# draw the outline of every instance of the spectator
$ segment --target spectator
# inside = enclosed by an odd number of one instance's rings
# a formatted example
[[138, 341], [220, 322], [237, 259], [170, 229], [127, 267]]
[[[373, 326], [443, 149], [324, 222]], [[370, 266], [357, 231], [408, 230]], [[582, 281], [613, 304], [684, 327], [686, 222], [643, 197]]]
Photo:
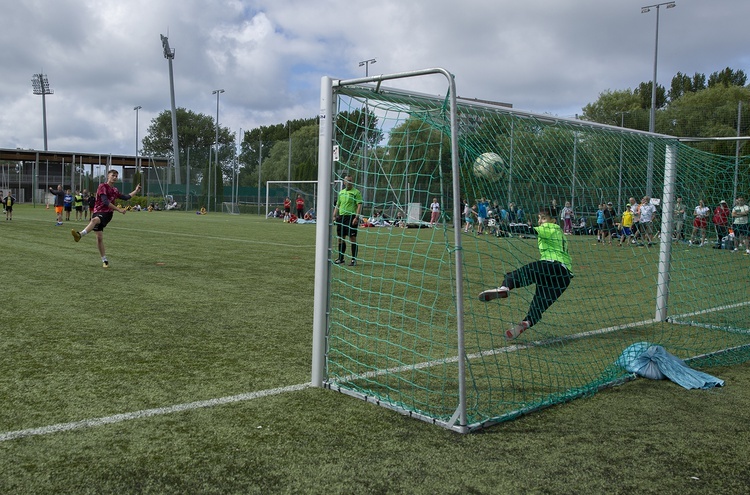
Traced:
[[674, 209], [673, 213], [674, 229], [674, 237], [677, 241], [684, 240], [684, 234], [683, 232], [684, 222], [686, 215], [686, 209], [681, 197], [677, 197], [677, 200]]
[[[700, 199], [698, 206], [695, 207], [694, 212], [693, 228], [689, 242], [689, 244], [694, 245], [703, 246], [705, 243], [707, 224], [707, 216], [709, 212], [709, 208], [704, 205], [704, 201]], [[696, 233], [700, 234], [700, 242], [698, 243], [696, 239]]]
[[56, 189], [49, 188], [49, 192], [55, 196], [54, 205], [56, 216], [56, 226], [63, 226], [63, 217], [62, 219], [64, 205], [64, 201], [65, 193], [62, 188], [62, 185], [58, 185]]
[[303, 218], [304, 214], [304, 210], [305, 202], [303, 198], [300, 194], [298, 194], [295, 202], [296, 208], [296, 216], [299, 218]]
[[431, 227], [436, 225], [438, 223], [440, 215], [440, 204], [435, 196], [430, 206], [431, 215], [430, 224]]
[[715, 248], [720, 250], [722, 246], [722, 241], [729, 233], [728, 220], [731, 213], [725, 200], [722, 200], [716, 208], [715, 208], [712, 219], [715, 229], [717, 237]]
[[70, 214], [72, 210], [73, 202], [73, 196], [70, 189], [66, 189], [65, 194], [63, 198], [63, 203], [65, 215], [65, 221], [70, 221]]
[[574, 213], [570, 202], [566, 201], [561, 213], [561, 218], [563, 221], [563, 231], [565, 235], [572, 235], [572, 226]]
[[744, 243], [746, 251], [745, 254], [750, 255], [750, 245], [748, 242], [748, 236], [750, 232], [748, 221], [748, 215], [750, 212], [750, 207], [745, 202], [744, 197], [739, 196], [735, 201], [735, 205], [732, 210], [731, 214], [733, 219], [733, 227], [735, 238], [735, 245], [733, 251], [737, 251]]
[[648, 196], [644, 196], [641, 201], [639, 212], [640, 213], [639, 226], [639, 232], [641, 235], [641, 246], [645, 241], [647, 246], [653, 245], [653, 218], [657, 208], [651, 203], [651, 198]]
[[622, 233], [619, 240], [619, 246], [621, 247], [627, 241], [632, 238], [633, 232], [632, 234], [633, 215], [629, 204], [626, 204], [621, 217], [621, 223]]
[[14, 196], [12, 196], [12, 191], [8, 190], [7, 196], [2, 199], [3, 205], [6, 215], [6, 220], [11, 222], [12, 216], [13, 206], [16, 200]]

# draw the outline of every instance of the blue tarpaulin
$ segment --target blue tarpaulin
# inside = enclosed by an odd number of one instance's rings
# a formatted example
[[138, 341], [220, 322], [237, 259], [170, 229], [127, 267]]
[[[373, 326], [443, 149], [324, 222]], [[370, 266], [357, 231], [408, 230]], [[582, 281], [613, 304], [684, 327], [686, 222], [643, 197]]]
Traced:
[[707, 389], [724, 385], [724, 381], [702, 372], [693, 369], [688, 366], [680, 359], [666, 351], [664, 347], [646, 342], [638, 342], [627, 347], [617, 360], [616, 364], [630, 372], [646, 378], [659, 380], [667, 378], [687, 389]]

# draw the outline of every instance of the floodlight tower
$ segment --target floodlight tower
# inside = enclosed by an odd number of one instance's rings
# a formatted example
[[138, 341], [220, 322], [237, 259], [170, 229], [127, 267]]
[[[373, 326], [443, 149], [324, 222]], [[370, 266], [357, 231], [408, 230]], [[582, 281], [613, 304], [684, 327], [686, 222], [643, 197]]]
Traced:
[[[666, 10], [676, 7], [676, 3], [672, 1], [657, 4], [645, 6], [641, 8], [641, 13], [649, 13], [654, 6], [656, 9], [656, 21], [655, 44], [653, 69], [652, 88], [651, 103], [649, 119], [649, 133], [655, 132], [655, 121], [656, 101], [658, 48], [659, 30], [659, 15], [661, 6], [665, 6]], [[649, 144], [649, 151], [647, 175], [646, 195], [652, 196], [653, 160], [653, 144]]]
[[37, 73], [33, 75], [32, 80], [33, 94], [42, 96], [43, 118], [43, 127], [44, 149], [46, 152], [48, 149], [47, 129], [46, 114], [46, 100], [45, 96], [48, 94], [54, 94], [53, 90], [50, 89], [48, 79], [46, 74]]
[[172, 61], [175, 56], [175, 51], [169, 47], [168, 37], [160, 34], [164, 52], [164, 57], [168, 60], [169, 66], [170, 89], [171, 99], [172, 127], [172, 133], [173, 149], [175, 173], [175, 183], [177, 184], [181, 183], [180, 172], [179, 147], [178, 142], [177, 119], [175, 100], [174, 84], [173, 69], [173, 65]]

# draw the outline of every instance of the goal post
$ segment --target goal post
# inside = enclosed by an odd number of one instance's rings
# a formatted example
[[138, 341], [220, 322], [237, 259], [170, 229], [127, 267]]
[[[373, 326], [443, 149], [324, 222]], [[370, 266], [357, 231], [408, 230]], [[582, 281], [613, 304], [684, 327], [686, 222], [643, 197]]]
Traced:
[[222, 212], [234, 215], [239, 215], [240, 213], [239, 204], [235, 202], [222, 202]]
[[[283, 204], [284, 197], [289, 196], [292, 203], [291, 208], [292, 213], [296, 211], [295, 202], [298, 195], [303, 198], [305, 206], [304, 211], [306, 212], [310, 210], [317, 211], [318, 193], [318, 180], [289, 181], [283, 181], [266, 181], [265, 211], [265, 215], [267, 219], [272, 209], [272, 204]], [[271, 191], [277, 186], [286, 186], [286, 190], [279, 192], [274, 196]]]
[[[730, 235], [710, 217], [703, 224], [697, 206], [704, 202], [713, 208], [731, 197], [735, 185], [735, 158], [704, 153], [670, 136], [520, 111], [505, 105], [464, 98], [457, 100], [454, 77], [442, 68], [347, 80], [321, 79], [312, 372], [312, 385], [337, 391], [458, 432], [470, 432], [632, 379], [634, 375], [617, 365], [620, 355], [634, 343], [657, 345], [698, 367], [735, 364], [750, 360], [750, 304], [736, 288], [744, 283], [739, 267], [747, 258], [698, 244]], [[507, 283], [507, 274], [538, 260], [537, 211], [550, 209], [564, 234], [562, 242], [571, 257], [571, 283], [553, 304], [539, 312], [535, 284], [518, 283], [504, 299], [480, 301], [479, 294]], [[384, 199], [394, 204], [388, 211], [406, 212], [407, 222], [381, 216], [378, 224], [363, 217], [356, 233], [356, 264], [332, 264], [333, 259], [353, 256], [350, 237], [340, 244], [331, 215], [337, 192], [334, 183], [349, 174], [365, 199], [363, 212], [380, 213]], [[404, 79], [443, 74], [447, 81], [444, 95], [426, 95], [396, 88]], [[514, 340], [506, 341], [505, 332], [533, 316], [532, 326]], [[498, 156], [491, 169], [476, 164], [480, 155]], [[644, 214], [639, 228], [629, 226], [630, 210]], [[428, 206], [437, 198], [440, 221], [433, 223]], [[479, 208], [488, 210], [486, 222], [477, 223]], [[647, 197], [647, 184], [654, 183], [654, 198]]]

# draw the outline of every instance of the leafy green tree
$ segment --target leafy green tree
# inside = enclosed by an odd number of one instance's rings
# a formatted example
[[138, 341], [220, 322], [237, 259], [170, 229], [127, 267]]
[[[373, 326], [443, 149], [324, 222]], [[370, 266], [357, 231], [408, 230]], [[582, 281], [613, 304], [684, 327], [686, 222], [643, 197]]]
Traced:
[[[285, 180], [287, 176], [286, 167], [282, 176], [280, 171], [273, 177], [269, 176], [268, 171], [273, 162], [266, 162], [273, 156], [277, 164], [277, 169], [281, 168], [280, 162], [288, 157], [288, 151], [283, 155], [281, 150], [284, 146], [288, 150], [290, 136], [292, 140], [292, 151], [293, 169], [296, 164], [298, 145], [305, 146], [300, 140], [310, 133], [309, 129], [298, 136], [297, 133], [304, 128], [314, 128], [317, 135], [317, 118], [289, 120], [285, 123], [268, 126], [261, 126], [244, 132], [241, 143], [240, 166], [240, 177], [239, 182], [241, 186], [256, 186], [258, 182], [258, 172], [262, 172], [262, 180]], [[310, 158], [304, 154], [308, 152], [299, 151], [301, 162], [309, 162]], [[279, 148], [272, 155], [272, 151], [275, 147]], [[293, 179], [300, 180], [308, 179], [298, 179], [293, 173]], [[313, 163], [317, 163], [317, 152]], [[317, 175], [317, 168], [314, 174]], [[258, 165], [262, 165], [261, 170]]]
[[[190, 174], [191, 182], [204, 184], [204, 197], [207, 192], [206, 185], [208, 181], [209, 156], [213, 164], [215, 159], [212, 154], [212, 150], [216, 136], [215, 118], [203, 114], [199, 114], [182, 108], [177, 108], [177, 119], [180, 160], [183, 177], [187, 177], [187, 150], [190, 149]], [[165, 110], [152, 120], [143, 141], [143, 153], [173, 158], [171, 111]], [[228, 128], [219, 126], [219, 168], [216, 172], [216, 184], [223, 184], [226, 178], [231, 177], [231, 168], [235, 153], [234, 136]], [[223, 191], [223, 187], [217, 187], [217, 194]]]
[[[652, 92], [653, 82], [641, 82], [638, 87], [633, 93], [638, 96], [641, 108], [646, 109], [651, 109]], [[656, 85], [656, 103], [655, 108], [658, 109], [663, 108], [667, 102], [666, 91], [664, 87], [658, 84]]]
[[599, 97], [595, 102], [587, 104], [583, 109], [582, 118], [586, 120], [616, 126], [620, 126], [625, 123], [627, 127], [633, 127], [633, 117], [638, 111], [643, 109], [639, 97], [631, 89], [626, 90], [608, 91], [600, 93]]
[[673, 77], [668, 95], [670, 101], [675, 101], [685, 94], [702, 90], [706, 88], [706, 79], [704, 74], [696, 73], [691, 77], [685, 74], [679, 72]]
[[708, 87], [713, 87], [719, 85], [723, 85], [724, 87], [737, 86], [744, 86], [747, 81], [747, 77], [743, 70], [739, 70], [735, 71], [728, 67], [720, 71], [718, 71], [711, 74], [708, 79]]

